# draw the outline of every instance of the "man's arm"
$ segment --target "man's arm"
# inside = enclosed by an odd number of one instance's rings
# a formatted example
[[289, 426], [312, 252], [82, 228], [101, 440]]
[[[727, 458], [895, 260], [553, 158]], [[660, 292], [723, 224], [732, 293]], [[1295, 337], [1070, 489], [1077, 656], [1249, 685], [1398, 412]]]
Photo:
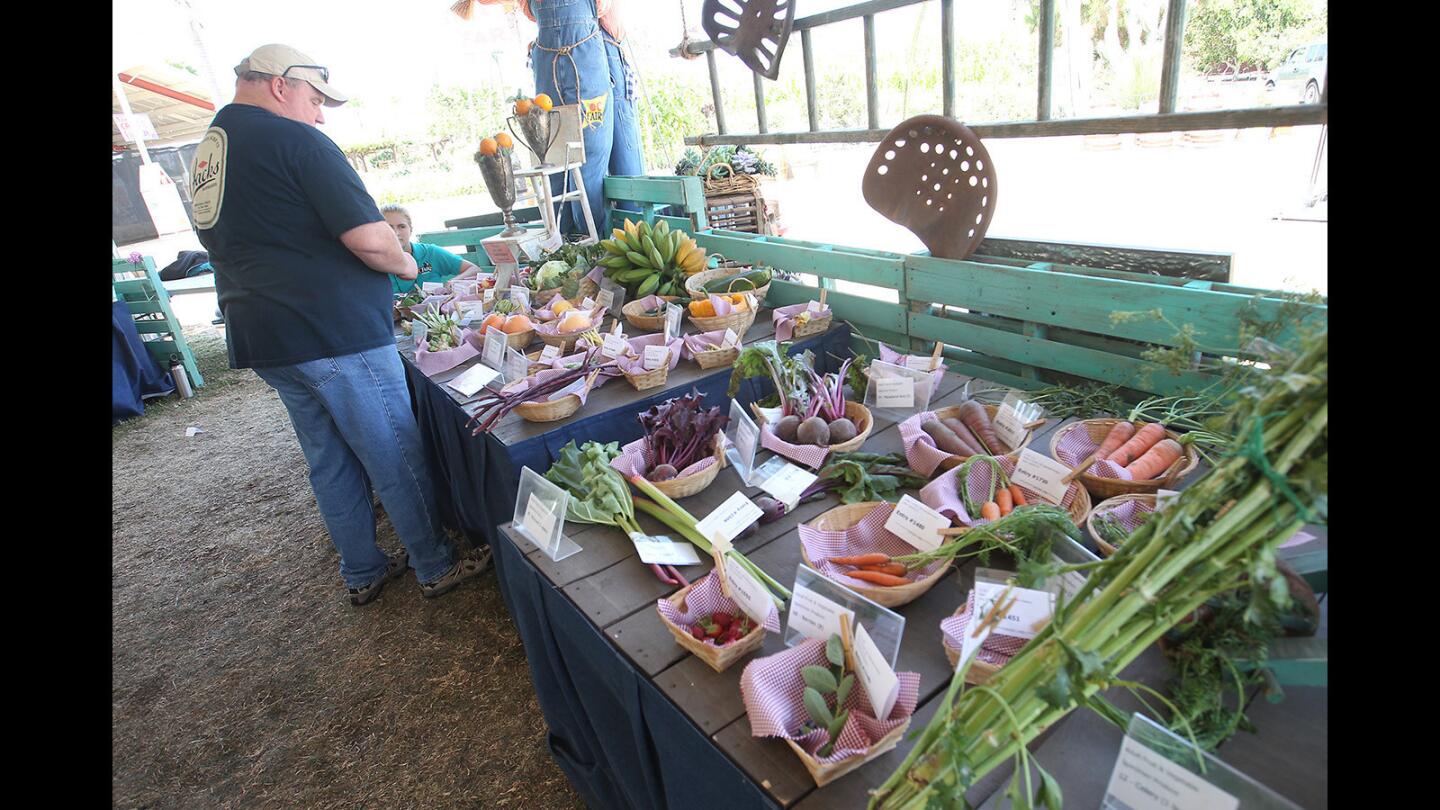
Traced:
[[414, 280], [418, 275], [418, 268], [413, 258], [401, 248], [391, 227], [384, 220], [357, 226], [341, 234], [340, 239], [344, 245], [371, 269], [385, 274], [394, 275], [406, 280]]

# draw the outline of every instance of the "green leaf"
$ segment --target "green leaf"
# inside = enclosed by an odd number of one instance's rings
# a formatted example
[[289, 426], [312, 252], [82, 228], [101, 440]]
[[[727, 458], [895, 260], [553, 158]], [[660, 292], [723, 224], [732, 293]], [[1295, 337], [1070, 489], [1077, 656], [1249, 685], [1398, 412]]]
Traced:
[[811, 687], [806, 686], [803, 695], [803, 702], [812, 719], [819, 725], [823, 727], [828, 727], [834, 718], [824, 699], [818, 691]]
[[1061, 810], [1063, 799], [1061, 788], [1056, 780], [1046, 771], [1037, 765], [1042, 781], [1035, 801], [1036, 805], [1045, 807], [1051, 810]]
[[1072, 684], [1066, 668], [1058, 667], [1051, 681], [1041, 686], [1037, 691], [1037, 695], [1053, 708], [1063, 708], [1070, 705], [1072, 697]]
[[836, 693], [836, 704], [837, 708], [842, 707], [855, 683], [855, 676], [852, 674], [847, 674], [838, 685]]
[[843, 729], [849, 715], [848, 711], [842, 711], [836, 715], [828, 726], [827, 731], [830, 736], [831, 745], [838, 740], [838, 736]]
[[802, 669], [801, 674], [807, 686], [816, 690], [823, 695], [835, 693], [837, 689], [837, 684], [833, 674], [826, 668], [822, 666], [807, 666]]
[[826, 646], [826, 656], [830, 663], [836, 666], [844, 666], [844, 653], [842, 641], [838, 634], [832, 634], [828, 640]]

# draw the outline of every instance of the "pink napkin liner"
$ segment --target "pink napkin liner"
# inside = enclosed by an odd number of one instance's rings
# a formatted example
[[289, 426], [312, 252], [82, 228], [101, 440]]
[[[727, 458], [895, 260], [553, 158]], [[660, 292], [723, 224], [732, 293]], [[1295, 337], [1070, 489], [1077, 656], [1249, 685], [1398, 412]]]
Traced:
[[[622, 453], [611, 461], [611, 466], [626, 476], [637, 475], [643, 476], [651, 468], [651, 454], [646, 447], [644, 437], [621, 447]], [[713, 453], [713, 439], [711, 454], [695, 462], [678, 472], [676, 479], [703, 472], [713, 464], [718, 463]]]
[[901, 422], [899, 428], [908, 464], [917, 474], [927, 477], [931, 476], [944, 460], [951, 458], [950, 454], [938, 448], [931, 437], [921, 429], [921, 425], [928, 419], [935, 418], [935, 411], [922, 411], [911, 416]]
[[[854, 566], [831, 563], [828, 558], [879, 552], [893, 557], [914, 553], [918, 550], [883, 527], [895, 507], [885, 502], [876, 506], [854, 525], [842, 531], [823, 530], [802, 524], [798, 528], [799, 539], [814, 568], [827, 578], [847, 587], [869, 589], [883, 587], [848, 576], [848, 572], [856, 570]], [[944, 567], [947, 563], [941, 560], [909, 573], [915, 582], [926, 578]]]
[[706, 343], [717, 347], [724, 339], [726, 329], [721, 329], [692, 335], [684, 335], [682, 353], [685, 359], [694, 360], [697, 353], [715, 350], [710, 348], [706, 348]]
[[479, 356], [480, 352], [471, 341], [471, 336], [477, 334], [472, 330], [467, 328], [461, 331], [461, 341], [458, 347], [436, 352], [427, 351], [428, 339], [425, 345], [417, 346], [415, 354], [416, 366], [428, 377], [452, 369], [470, 359]]
[[[753, 660], [745, 668], [741, 677], [741, 692], [754, 737], [781, 737], [793, 741], [812, 756], [825, 744], [828, 734], [823, 728], [802, 736], [794, 732], [811, 719], [803, 704], [804, 681], [800, 673], [806, 665], [829, 665], [825, 655], [825, 641], [810, 638], [783, 652]], [[832, 764], [854, 757], [866, 755], [878, 740], [905, 723], [913, 713], [918, 700], [920, 675], [914, 672], [897, 672], [900, 688], [898, 697], [889, 717], [883, 720], [875, 718], [865, 689], [857, 682], [851, 690], [843, 707], [837, 710], [849, 710], [849, 716], [830, 755], [817, 761]]]
[[[1127, 500], [1114, 505], [1107, 506], [1102, 510], [1097, 508], [1094, 521], [1098, 523], [1102, 515], [1113, 517], [1128, 533], [1133, 532], [1140, 527], [1144, 515], [1151, 514], [1156, 510], [1150, 503], [1133, 500]], [[1287, 548], [1300, 545], [1316, 539], [1315, 535], [1302, 531], [1298, 531], [1278, 547]]]
[[[990, 523], [986, 519], [968, 514], [958, 493], [958, 478], [961, 467], [956, 466], [920, 489], [920, 499], [927, 505], [966, 526], [976, 526]], [[992, 470], [988, 464], [976, 464], [969, 472], [966, 482], [967, 490], [974, 501], [982, 504], [992, 476]], [[1060, 508], [1068, 508], [1078, 495], [1080, 484], [1076, 481], [1070, 484], [1060, 504]], [[1018, 464], [1004, 456], [996, 458], [1008, 478]], [[1020, 490], [1026, 495], [1027, 503], [1048, 503], [1037, 494], [1022, 485]]]
[[[710, 572], [696, 582], [684, 599], [685, 611], [663, 598], [657, 601], [657, 609], [668, 620], [688, 633], [700, 619], [717, 612], [732, 613], [737, 619], [745, 614], [738, 604], [731, 598], [724, 596], [719, 579]], [[781, 629], [778, 611], [772, 603], [770, 611], [762, 625], [766, 631], [779, 633]], [[703, 643], [719, 647], [713, 639], [706, 639]]]
[[[633, 375], [642, 373], [649, 370], [643, 367], [643, 354], [645, 347], [662, 345], [664, 336], [662, 332], [630, 338], [626, 340], [635, 354], [617, 357], [615, 361], [620, 368]], [[675, 336], [667, 345], [670, 350], [668, 368], [673, 371], [678, 365], [683, 350], [683, 339]]]
[[[1029, 640], [993, 632], [981, 643], [978, 660], [997, 666], [1005, 666]], [[964, 609], [957, 614], [943, 619], [940, 624], [945, 648], [959, 654], [963, 648], [963, 640], [974, 611], [975, 592], [972, 588], [968, 595]]]
[[822, 465], [829, 453], [829, 449], [811, 445], [798, 445], [789, 443], [779, 439], [774, 433], [768, 422], [760, 426], [761, 436], [761, 446], [792, 460], [818, 470]]
[[[883, 343], [879, 343], [879, 360], [899, 366], [903, 366], [907, 355], [896, 353]], [[938, 390], [938, 386], [942, 384], [946, 368], [943, 358], [932, 374], [933, 380], [932, 391]]]
[[[538, 384], [557, 375], [564, 374], [566, 370], [556, 369], [543, 369], [536, 373], [516, 382], [508, 384], [501, 390], [507, 393], [525, 391], [533, 384]], [[583, 386], [572, 393], [579, 396], [582, 406], [588, 397], [588, 392], [584, 391]], [[548, 396], [542, 401], [547, 402], [552, 401], [560, 397], [559, 392]], [[596, 383], [591, 386], [591, 390], [598, 386], [600, 378], [597, 377]], [[578, 379], [583, 383], [584, 377]]]
[[[786, 341], [792, 338], [797, 316], [808, 309], [809, 304], [807, 302], [775, 308], [772, 312], [772, 319], [775, 330], [775, 340], [780, 341]], [[822, 316], [831, 312], [829, 305], [825, 303], [820, 311], [815, 313], [816, 317]]]

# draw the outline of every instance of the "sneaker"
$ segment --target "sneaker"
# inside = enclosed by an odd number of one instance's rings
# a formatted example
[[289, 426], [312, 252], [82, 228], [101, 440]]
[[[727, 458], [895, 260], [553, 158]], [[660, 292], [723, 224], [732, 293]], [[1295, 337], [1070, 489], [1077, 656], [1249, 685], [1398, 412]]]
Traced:
[[475, 550], [459, 556], [454, 564], [438, 578], [431, 582], [421, 583], [422, 595], [426, 598], [433, 599], [451, 591], [465, 581], [473, 578], [481, 573], [488, 567], [491, 557], [489, 548]]
[[391, 558], [386, 570], [380, 577], [368, 585], [358, 589], [352, 588], [348, 589], [349, 602], [355, 606], [365, 605], [378, 598], [386, 583], [403, 575], [408, 567], [408, 552], [402, 550], [398, 556]]

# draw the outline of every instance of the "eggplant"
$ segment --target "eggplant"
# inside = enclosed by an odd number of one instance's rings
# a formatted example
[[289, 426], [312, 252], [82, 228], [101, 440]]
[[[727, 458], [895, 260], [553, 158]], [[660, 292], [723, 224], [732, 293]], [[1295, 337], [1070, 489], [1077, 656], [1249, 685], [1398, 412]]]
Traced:
[[776, 437], [782, 441], [793, 444], [796, 443], [796, 434], [801, 422], [800, 416], [795, 415], [789, 415], [783, 417], [776, 422], [774, 426], [774, 433]]
[[839, 444], [853, 439], [858, 433], [857, 427], [850, 418], [842, 417], [829, 423], [829, 444]]
[[796, 436], [799, 443], [824, 447], [830, 444], [830, 436], [828, 423], [822, 418], [818, 416], [813, 416], [803, 421], [797, 429]]

